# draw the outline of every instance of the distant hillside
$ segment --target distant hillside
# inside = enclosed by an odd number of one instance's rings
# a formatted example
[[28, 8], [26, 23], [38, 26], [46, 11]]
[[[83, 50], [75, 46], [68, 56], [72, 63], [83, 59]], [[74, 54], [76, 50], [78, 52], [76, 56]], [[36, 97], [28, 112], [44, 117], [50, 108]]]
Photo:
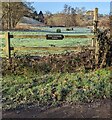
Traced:
[[26, 17], [22, 17], [19, 22], [20, 23], [22, 23], [34, 25], [42, 25], [43, 23], [36, 20], [32, 18]]
[[44, 23], [38, 21], [32, 18], [26, 17], [22, 17], [16, 26], [16, 29], [33, 29], [33, 27], [44, 26], [45, 26]]

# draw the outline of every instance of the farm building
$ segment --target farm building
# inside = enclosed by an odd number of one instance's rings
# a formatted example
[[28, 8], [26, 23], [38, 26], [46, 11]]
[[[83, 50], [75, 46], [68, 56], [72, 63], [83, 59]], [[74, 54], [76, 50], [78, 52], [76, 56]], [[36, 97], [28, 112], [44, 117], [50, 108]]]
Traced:
[[94, 12], [95, 11], [90, 11], [90, 10], [86, 12], [86, 16], [87, 15], [93, 16]]
[[86, 16], [87, 20], [93, 19], [94, 11], [90, 10], [86, 12]]

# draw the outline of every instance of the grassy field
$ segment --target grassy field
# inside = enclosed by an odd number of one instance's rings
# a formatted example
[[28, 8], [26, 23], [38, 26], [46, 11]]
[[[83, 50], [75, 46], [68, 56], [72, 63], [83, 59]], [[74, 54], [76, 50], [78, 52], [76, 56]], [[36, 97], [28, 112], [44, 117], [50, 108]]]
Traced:
[[[78, 38], [77, 39], [71, 38], [66, 38], [62, 40], [53, 40], [39, 39], [41, 38], [37, 39], [32, 39], [26, 38], [28, 39], [21, 39], [17, 38], [15, 39], [11, 39], [11, 46], [16, 47], [52, 47], [50, 46], [55, 45], [55, 47], [65, 47], [63, 46], [71, 47], [75, 46], [90, 45], [91, 43], [91, 38], [82, 38], [84, 39]], [[58, 28], [54, 28], [42, 27], [43, 28], [39, 28], [42, 30], [32, 31], [23, 31], [25, 32], [21, 31], [14, 31], [10, 32], [11, 34], [16, 35], [39, 35], [54, 34], [56, 33], [56, 29]], [[58, 34], [69, 35], [92, 35], [92, 34], [89, 29], [85, 28], [74, 28], [74, 30], [72, 31], [66, 31], [66, 28], [59, 28], [63, 31], [62, 32]], [[32, 51], [16, 51], [17, 54], [29, 54], [39, 52], [54, 53], [58, 52], [56, 53], [65, 52], [63, 51], [41, 51], [36, 50]], [[0, 46], [1, 48], [5, 47], [5, 43], [4, 39], [0, 41], [1, 46]], [[2, 55], [5, 53], [1, 50]]]

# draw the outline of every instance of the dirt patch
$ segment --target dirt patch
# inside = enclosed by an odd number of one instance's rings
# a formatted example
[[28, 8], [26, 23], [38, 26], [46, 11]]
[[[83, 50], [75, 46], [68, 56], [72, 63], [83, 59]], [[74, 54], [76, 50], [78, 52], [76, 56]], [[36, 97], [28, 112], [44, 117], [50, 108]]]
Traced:
[[3, 112], [3, 118], [112, 118], [111, 113], [112, 113], [111, 106], [111, 100], [101, 100], [99, 101], [99, 100], [92, 103], [86, 103], [76, 104], [72, 104], [64, 105], [60, 107], [52, 108], [45, 110], [41, 110], [41, 112], [38, 108], [34, 107], [36, 108], [25, 109]]

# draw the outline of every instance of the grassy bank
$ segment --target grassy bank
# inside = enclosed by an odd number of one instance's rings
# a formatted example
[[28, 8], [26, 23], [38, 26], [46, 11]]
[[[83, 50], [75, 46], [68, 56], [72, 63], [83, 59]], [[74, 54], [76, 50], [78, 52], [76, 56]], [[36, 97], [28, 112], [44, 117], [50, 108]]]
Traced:
[[50, 106], [54, 106], [60, 103], [67, 102], [76, 102], [78, 101], [89, 102], [96, 99], [109, 98], [110, 98], [110, 77], [111, 71], [106, 69], [102, 69], [100, 70], [93, 71], [86, 73], [84, 72], [86, 71], [81, 71], [77, 73], [51, 73], [41, 75], [35, 72], [30, 72], [29, 75], [26, 76], [22, 75], [16, 75], [12, 74], [8, 75], [8, 74], [3, 76], [2, 88], [3, 96], [3, 109], [9, 109], [27, 105], [28, 104], [38, 104], [38, 106], [43, 105]]

